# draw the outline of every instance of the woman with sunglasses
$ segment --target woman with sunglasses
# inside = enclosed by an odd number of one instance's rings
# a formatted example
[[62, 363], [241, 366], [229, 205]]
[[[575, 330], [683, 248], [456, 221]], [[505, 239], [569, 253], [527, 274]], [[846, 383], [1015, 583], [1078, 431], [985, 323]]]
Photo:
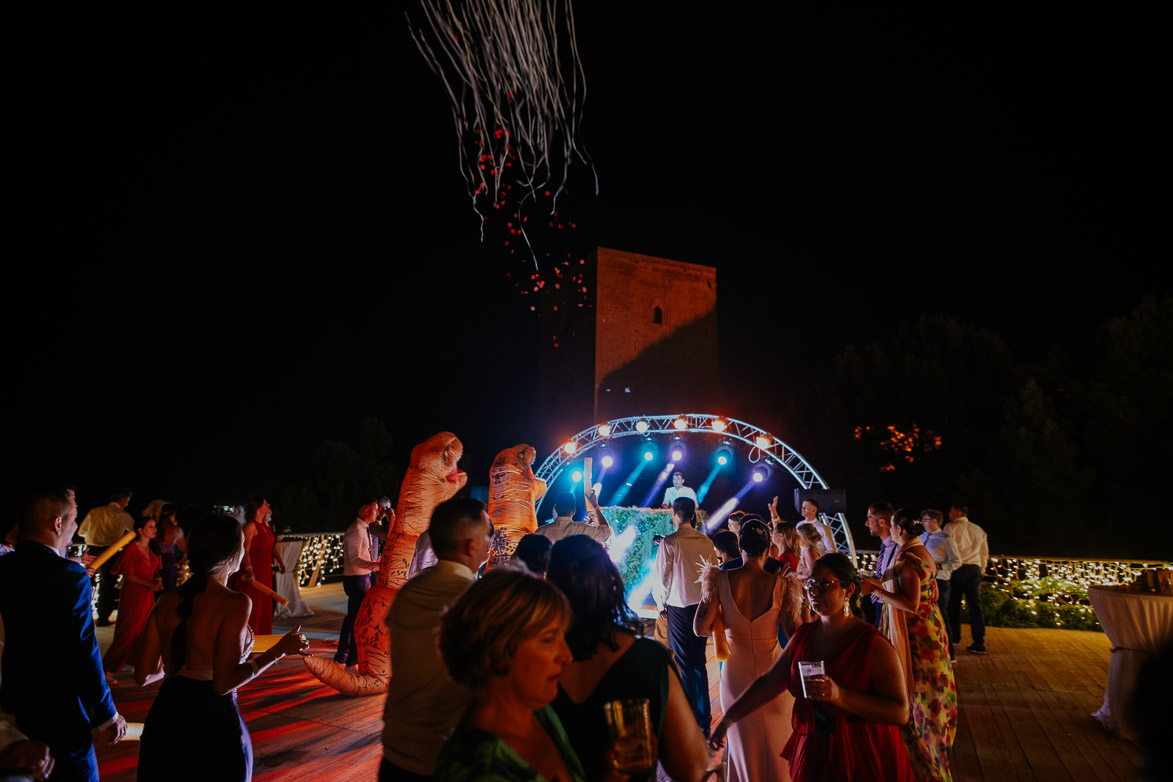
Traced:
[[[710, 744], [716, 749], [730, 726], [788, 691], [796, 698], [792, 719], [793, 733], [781, 755], [789, 761], [791, 779], [800, 782], [827, 779], [850, 779], [859, 782], [903, 782], [913, 780], [909, 758], [898, 728], [909, 720], [909, 707], [903, 673], [892, 645], [870, 625], [856, 618], [860, 585], [858, 572], [847, 556], [838, 553], [822, 556], [804, 585], [818, 620], [799, 627], [778, 661], [733, 703], [713, 732]], [[823, 661], [826, 674], [807, 678], [805, 696], [799, 661]]]

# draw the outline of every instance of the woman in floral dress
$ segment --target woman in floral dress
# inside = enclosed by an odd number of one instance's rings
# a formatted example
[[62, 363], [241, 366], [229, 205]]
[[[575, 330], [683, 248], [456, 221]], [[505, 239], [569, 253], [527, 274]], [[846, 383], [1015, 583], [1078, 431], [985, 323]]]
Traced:
[[949, 658], [945, 625], [937, 602], [936, 565], [918, 536], [923, 530], [917, 515], [902, 509], [892, 519], [891, 536], [900, 547], [891, 569], [883, 575], [884, 583], [871, 579], [864, 580], [862, 590], [864, 594], [877, 594], [886, 607], [882, 629], [894, 646], [904, 668], [908, 685], [911, 718], [902, 730], [917, 780], [951, 780], [947, 753], [954, 740], [957, 721], [957, 697], [954, 676]]

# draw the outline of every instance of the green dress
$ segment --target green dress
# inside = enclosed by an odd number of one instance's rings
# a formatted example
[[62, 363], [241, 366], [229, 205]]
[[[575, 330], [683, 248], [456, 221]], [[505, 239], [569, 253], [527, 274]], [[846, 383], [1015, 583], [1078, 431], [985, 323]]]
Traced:
[[[921, 587], [919, 606], [915, 613], [892, 609], [885, 611], [882, 631], [896, 645], [903, 664], [910, 665], [912, 671], [906, 670], [910, 689], [910, 719], [901, 731], [907, 747], [916, 779], [946, 782], [951, 779], [948, 761], [948, 751], [954, 740], [958, 715], [958, 702], [954, 676], [947, 649], [946, 632], [938, 601], [937, 582], [928, 563], [917, 557], [900, 552], [890, 572], [898, 572], [905, 562], [910, 564], [919, 578]], [[902, 657], [898, 641], [906, 627], [908, 658]], [[892, 628], [892, 616], [896, 622], [903, 621], [905, 628]]]
[[[549, 782], [532, 768], [507, 743], [494, 734], [478, 729], [459, 727], [446, 742], [441, 751], [433, 778], [438, 782]], [[586, 782], [585, 774], [562, 726], [552, 708], [548, 705], [533, 713], [555, 744], [571, 776], [570, 782]]]

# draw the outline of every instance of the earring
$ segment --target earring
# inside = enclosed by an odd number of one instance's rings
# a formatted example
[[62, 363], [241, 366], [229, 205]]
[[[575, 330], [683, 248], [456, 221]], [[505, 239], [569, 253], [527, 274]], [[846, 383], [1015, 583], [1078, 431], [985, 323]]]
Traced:
[[851, 616], [850, 605], [849, 601], [845, 600], [843, 612], [845, 617]]

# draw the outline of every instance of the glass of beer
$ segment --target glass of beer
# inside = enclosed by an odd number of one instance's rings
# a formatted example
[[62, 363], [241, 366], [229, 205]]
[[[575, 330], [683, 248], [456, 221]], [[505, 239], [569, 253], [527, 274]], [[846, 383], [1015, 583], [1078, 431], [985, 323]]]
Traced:
[[803, 695], [808, 698], [810, 697], [807, 691], [808, 680], [814, 677], [825, 675], [825, 670], [824, 661], [799, 661], [799, 669], [802, 681]]
[[648, 699], [628, 699], [612, 701], [604, 704], [604, 712], [613, 745], [612, 765], [620, 772], [626, 774], [644, 773], [652, 771], [655, 763], [654, 742], [651, 726], [649, 704]]

